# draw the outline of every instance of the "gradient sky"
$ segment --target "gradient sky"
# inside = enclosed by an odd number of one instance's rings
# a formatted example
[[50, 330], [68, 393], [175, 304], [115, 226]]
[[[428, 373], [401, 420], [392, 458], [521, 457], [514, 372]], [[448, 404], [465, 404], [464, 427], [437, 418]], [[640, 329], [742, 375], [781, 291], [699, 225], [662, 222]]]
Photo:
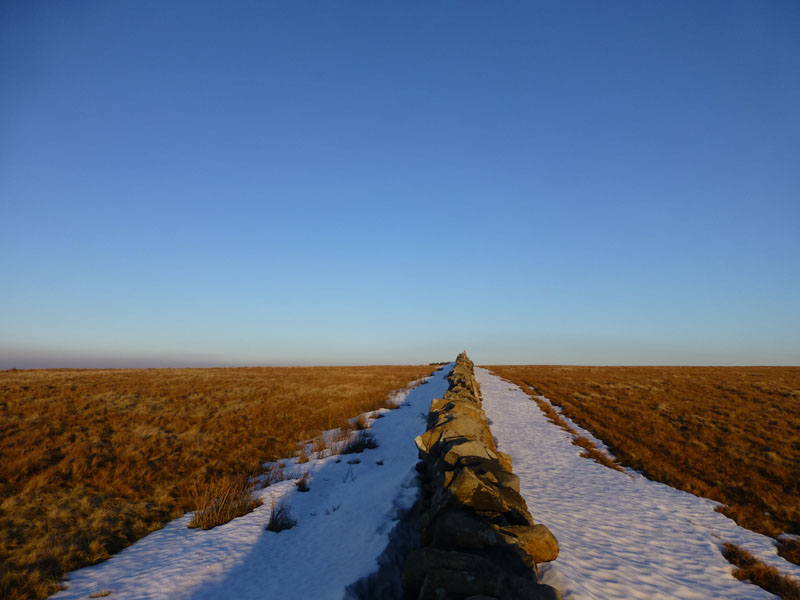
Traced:
[[800, 3], [796, 2], [343, 2], [92, 1], [36, 2], [21, 0], [0, 3], [0, 367], [413, 363], [452, 359], [463, 348], [479, 363], [680, 364], [800, 364]]

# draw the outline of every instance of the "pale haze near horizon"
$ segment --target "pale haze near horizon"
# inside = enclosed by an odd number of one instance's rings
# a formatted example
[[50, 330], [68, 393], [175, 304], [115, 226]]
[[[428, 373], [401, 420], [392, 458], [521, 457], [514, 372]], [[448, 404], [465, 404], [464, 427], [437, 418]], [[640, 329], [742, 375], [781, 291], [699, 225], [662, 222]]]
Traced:
[[705, 2], [655, 6], [638, 3], [409, 3], [401, 5], [178, 2], [6, 3], [0, 11], [0, 368], [419, 363], [450, 360], [464, 348], [478, 364], [800, 364], [800, 112], [800, 7], [797, 3]]

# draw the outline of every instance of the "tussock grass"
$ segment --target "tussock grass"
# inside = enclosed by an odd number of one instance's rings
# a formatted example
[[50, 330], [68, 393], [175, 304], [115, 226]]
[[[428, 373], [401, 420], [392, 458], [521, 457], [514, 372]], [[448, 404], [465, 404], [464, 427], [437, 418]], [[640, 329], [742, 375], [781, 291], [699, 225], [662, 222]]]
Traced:
[[298, 454], [297, 461], [298, 464], [302, 464], [308, 462], [311, 458], [306, 449], [306, 445], [307, 444], [303, 443], [300, 450]]
[[315, 438], [312, 444], [312, 452], [319, 457], [323, 456], [328, 448], [326, 441], [322, 435], [316, 438]]
[[[746, 528], [774, 537], [783, 532], [800, 534], [800, 479], [797, 475], [800, 455], [800, 367], [581, 367], [559, 366], [492, 366], [493, 372], [524, 387], [527, 383], [562, 409], [566, 415], [606, 443], [621, 464], [643, 472], [649, 478], [726, 504], [722, 512]], [[798, 563], [798, 553], [790, 541], [778, 545], [781, 556]]]
[[289, 503], [273, 504], [272, 509], [270, 514], [270, 518], [265, 528], [269, 531], [278, 532], [292, 528], [298, 523], [292, 517]]
[[788, 577], [781, 575], [778, 570], [767, 565], [746, 551], [732, 543], [725, 543], [722, 550], [723, 555], [735, 568], [733, 574], [737, 579], [750, 582], [778, 596], [784, 600], [800, 600], [800, 583]]
[[[347, 428], [351, 417], [383, 407], [389, 395], [432, 371], [428, 366], [369, 367], [335, 367], [202, 369], [46, 370], [0, 371], [0, 597], [6, 600], [43, 598], [56, 590], [61, 576], [72, 569], [101, 561], [195, 506], [195, 486], [213, 486], [216, 480], [241, 473], [253, 473], [256, 465], [294, 455], [298, 443], [335, 427]], [[279, 470], [267, 476], [281, 477]]]
[[253, 487], [249, 482], [250, 477], [243, 475], [223, 477], [208, 483], [196, 485], [193, 494], [193, 500], [195, 515], [187, 527], [194, 528], [201, 528], [205, 530], [224, 524], [235, 518], [248, 513], [261, 504], [260, 500], [254, 499], [252, 495]]
[[349, 454], [360, 453], [367, 449], [373, 449], [379, 447], [376, 439], [370, 431], [358, 431], [341, 449], [340, 454], [344, 455]]
[[296, 486], [299, 492], [306, 492], [310, 491], [310, 483], [311, 479], [310, 475], [310, 471], [308, 471], [296, 482]]
[[778, 554], [784, 558], [796, 564], [800, 564], [800, 541], [796, 540], [784, 539], [778, 542]]

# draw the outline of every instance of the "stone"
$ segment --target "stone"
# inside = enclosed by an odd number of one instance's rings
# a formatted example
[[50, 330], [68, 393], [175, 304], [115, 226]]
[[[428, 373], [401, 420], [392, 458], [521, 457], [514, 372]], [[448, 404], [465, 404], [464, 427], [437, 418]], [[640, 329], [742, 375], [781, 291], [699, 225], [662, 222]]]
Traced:
[[430, 413], [428, 417], [428, 429], [432, 429], [446, 424], [450, 421], [459, 416], [464, 416], [484, 425], [488, 430], [489, 426], [488, 420], [482, 409], [475, 405], [471, 405], [464, 402], [459, 402], [456, 406], [451, 409], [434, 413]]
[[501, 571], [488, 574], [474, 574], [465, 572], [442, 569], [432, 569], [427, 572], [418, 596], [418, 600], [446, 600], [477, 596], [481, 597], [498, 598], [504, 600], [560, 600], [560, 596], [554, 588], [518, 577], [507, 575]]
[[420, 440], [417, 444], [419, 448], [428, 454], [436, 454], [435, 446], [443, 442], [477, 440], [484, 442], [488, 447], [493, 448], [494, 444], [488, 424], [473, 420], [464, 415], [453, 415], [444, 422], [429, 430], [419, 436]]
[[467, 596], [472, 596], [476, 595], [507, 598], [500, 595], [502, 588], [500, 580], [490, 575], [477, 576], [467, 572], [438, 569], [431, 569], [425, 575], [417, 600], [453, 600]]
[[[470, 455], [461, 456], [458, 461], [454, 466], [457, 468], [469, 468], [478, 475], [486, 475], [488, 479], [510, 488], [518, 492], [520, 491], [520, 482], [518, 476], [506, 470], [498, 458], [490, 458], [483, 456], [476, 456], [477, 452]], [[449, 462], [448, 457], [453, 450], [457, 451], [458, 446], [454, 446], [444, 458], [444, 462]], [[493, 451], [487, 449], [490, 454]]]
[[472, 362], [462, 353], [448, 379], [450, 386], [443, 398], [433, 400], [427, 420], [427, 431], [415, 439], [421, 460], [416, 467], [421, 476], [421, 498], [419, 514], [422, 547], [411, 552], [406, 559], [402, 578], [404, 599], [409, 600], [559, 600], [560, 596], [554, 588], [539, 583], [537, 563], [552, 560], [558, 555], [558, 543], [544, 525], [535, 525], [520, 492], [519, 479], [512, 471], [512, 460], [509, 455], [498, 451], [486, 416], [481, 407], [480, 388], [474, 377]]
[[454, 444], [443, 457], [444, 462], [452, 467], [465, 458], [480, 459], [484, 461], [489, 461], [496, 460], [498, 457], [493, 451], [480, 442], [469, 440], [462, 443]]
[[545, 525], [538, 524], [531, 526], [510, 526], [497, 528], [497, 530], [507, 543], [516, 545], [529, 555], [536, 564], [555, 560], [560, 552], [557, 540]]
[[406, 559], [402, 576], [403, 588], [411, 590], [419, 590], [428, 574], [435, 570], [444, 571], [452, 573], [459, 572], [469, 574], [474, 577], [489, 577], [497, 571], [495, 565], [486, 558], [473, 554], [439, 549], [430, 547], [423, 547], [410, 552]]
[[518, 476], [510, 472], [503, 470], [498, 476], [500, 484], [513, 490], [518, 493], [520, 492], [520, 481]]
[[513, 471], [513, 463], [512, 458], [509, 454], [499, 451], [497, 451], [498, 456], [501, 463], [506, 471], [511, 472]]
[[533, 525], [533, 521], [529, 514], [524, 500], [519, 493], [508, 487], [494, 485], [474, 473], [470, 468], [463, 468], [458, 473], [448, 487], [454, 498], [455, 503], [470, 507], [475, 511], [495, 513], [501, 513], [511, 524], [528, 525]]
[[446, 510], [439, 515], [432, 524], [429, 531], [429, 543], [436, 548], [451, 550], [477, 550], [503, 543], [504, 539], [502, 535], [483, 520], [469, 512], [457, 510]]
[[432, 400], [430, 412], [442, 412], [451, 410], [455, 405], [453, 401], [445, 398], [440, 398]]
[[548, 585], [532, 582], [526, 579], [514, 576], [510, 576], [504, 582], [505, 594], [501, 598], [512, 600], [561, 600], [561, 596], [557, 590]]

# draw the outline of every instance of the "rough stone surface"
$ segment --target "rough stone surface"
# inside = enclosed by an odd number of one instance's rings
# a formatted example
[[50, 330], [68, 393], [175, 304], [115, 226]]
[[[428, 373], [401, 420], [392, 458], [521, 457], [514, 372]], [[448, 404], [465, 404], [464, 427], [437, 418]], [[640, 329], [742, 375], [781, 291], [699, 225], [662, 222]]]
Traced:
[[474, 378], [472, 362], [462, 352], [449, 378], [451, 386], [442, 399], [433, 400], [427, 422], [427, 431], [415, 439], [421, 462], [416, 466], [422, 481], [419, 524], [422, 547], [410, 553], [405, 562], [403, 576], [403, 597], [409, 600], [557, 600], [561, 597], [554, 588], [538, 583], [537, 563], [555, 559], [558, 553], [557, 542], [547, 528], [534, 522], [519, 491], [519, 478], [511, 472], [511, 456], [498, 451], [480, 401], [479, 386]]
[[435, 548], [472, 550], [481, 549], [499, 544], [505, 541], [501, 533], [473, 513], [464, 511], [447, 511], [434, 521], [427, 533], [429, 537], [422, 542], [428, 542]]
[[494, 442], [492, 438], [488, 423], [475, 420], [464, 414], [448, 413], [445, 417], [440, 419], [438, 424], [420, 436], [423, 442], [423, 446], [430, 454], [436, 444], [450, 442], [476, 440], [481, 441], [490, 448], [494, 449]]
[[512, 458], [509, 454], [499, 451], [497, 453], [500, 461], [504, 468], [509, 472], [513, 472], [513, 465]]
[[508, 543], [517, 545], [533, 558], [535, 563], [550, 562], [557, 558], [559, 551], [559, 547], [556, 539], [546, 526], [541, 524], [538, 524], [531, 527], [519, 526], [513, 526], [498, 528], [498, 532], [504, 539]]
[[469, 440], [462, 443], [456, 444], [450, 447], [443, 458], [446, 463], [452, 466], [465, 459], [481, 459], [485, 461], [498, 460], [497, 454], [480, 442]]

